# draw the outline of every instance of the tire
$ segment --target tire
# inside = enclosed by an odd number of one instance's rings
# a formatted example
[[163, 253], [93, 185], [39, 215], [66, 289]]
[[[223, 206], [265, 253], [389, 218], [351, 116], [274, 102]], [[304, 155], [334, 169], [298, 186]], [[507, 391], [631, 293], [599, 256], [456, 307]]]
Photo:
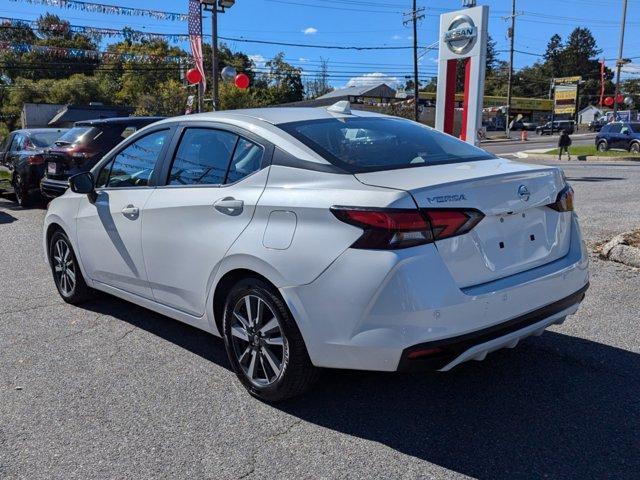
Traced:
[[82, 303], [93, 297], [93, 289], [89, 288], [84, 279], [70, 241], [67, 236], [63, 231], [59, 230], [53, 234], [49, 243], [49, 260], [56, 287], [60, 295], [65, 302], [75, 305]]
[[597, 150], [600, 152], [604, 152], [608, 150], [608, 146], [606, 142], [607, 141], [602, 141], [597, 144]]
[[24, 208], [31, 207], [33, 200], [27, 188], [23, 184], [21, 175], [18, 173], [16, 173], [12, 182], [14, 191], [15, 198], [18, 205]]
[[629, 151], [634, 154], [640, 154], [640, 143], [636, 142], [635, 142], [631, 144], [630, 147]]
[[300, 395], [312, 386], [317, 379], [319, 370], [312, 365], [303, 339], [295, 321], [274, 287], [257, 278], [247, 278], [240, 281], [230, 290], [226, 300], [223, 319], [223, 336], [228, 358], [239, 380], [252, 395], [266, 402], [277, 402]]

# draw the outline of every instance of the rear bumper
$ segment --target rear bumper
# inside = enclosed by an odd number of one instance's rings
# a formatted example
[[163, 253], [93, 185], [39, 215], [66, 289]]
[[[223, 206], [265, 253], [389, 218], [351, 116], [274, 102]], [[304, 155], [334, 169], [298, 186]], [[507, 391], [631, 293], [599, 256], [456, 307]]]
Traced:
[[348, 249], [315, 281], [307, 285], [282, 288], [281, 292], [300, 328], [312, 361], [315, 366], [364, 370], [391, 371], [407, 368], [408, 354], [425, 345], [448, 345], [451, 349], [443, 349], [443, 357], [429, 367], [445, 370], [471, 358], [480, 358], [484, 353], [507, 346], [552, 324], [560, 322], [577, 310], [589, 280], [587, 252], [574, 214], [571, 229], [571, 244], [567, 255], [545, 265], [487, 283], [462, 289], [457, 286], [434, 244], [403, 250], [386, 252]]
[[45, 177], [40, 183], [40, 188], [42, 195], [48, 198], [55, 198], [62, 195], [68, 189], [69, 185], [67, 180], [57, 180], [49, 179]]
[[589, 285], [587, 284], [576, 292], [558, 301], [536, 310], [499, 324], [467, 334], [440, 340], [418, 344], [404, 350], [397, 370], [419, 370], [423, 369], [447, 371], [459, 364], [469, 360], [483, 360], [489, 352], [502, 348], [514, 348], [520, 340], [531, 335], [541, 334], [547, 326], [557, 323], [562, 323], [567, 315], [574, 314], [584, 297]]

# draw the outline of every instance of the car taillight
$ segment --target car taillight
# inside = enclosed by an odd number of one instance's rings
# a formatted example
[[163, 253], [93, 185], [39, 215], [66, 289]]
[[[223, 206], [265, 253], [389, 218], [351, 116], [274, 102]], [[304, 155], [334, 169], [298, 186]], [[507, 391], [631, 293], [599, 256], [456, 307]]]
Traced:
[[27, 164], [30, 165], [40, 165], [44, 164], [44, 157], [41, 155], [32, 155], [27, 158]]
[[559, 212], [568, 212], [574, 210], [574, 192], [571, 186], [567, 185], [558, 195], [556, 201], [553, 203], [546, 206], [553, 209]]
[[382, 209], [355, 207], [345, 207], [338, 206], [330, 208], [332, 212], [339, 220], [363, 229], [361, 237], [353, 244], [351, 248], [370, 249], [398, 249], [411, 247], [467, 233], [483, 218], [483, 214], [477, 210], [457, 209]]

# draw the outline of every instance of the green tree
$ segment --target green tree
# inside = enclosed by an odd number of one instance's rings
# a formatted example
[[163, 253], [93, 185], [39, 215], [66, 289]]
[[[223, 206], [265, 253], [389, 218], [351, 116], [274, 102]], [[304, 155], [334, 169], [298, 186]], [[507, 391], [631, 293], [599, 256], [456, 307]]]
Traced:
[[555, 33], [548, 42], [544, 57], [544, 65], [548, 76], [552, 77], [561, 75], [562, 67], [562, 60], [564, 48], [561, 36]]
[[302, 82], [302, 70], [291, 65], [284, 60], [284, 53], [280, 52], [265, 64], [268, 71], [257, 76], [256, 79], [256, 89], [254, 93], [260, 105], [273, 105], [298, 101], [302, 100], [304, 96], [304, 90]]
[[46, 14], [38, 17], [35, 30], [25, 23], [19, 23], [0, 30], [0, 41], [32, 50], [27, 52], [6, 51], [0, 55], [0, 74], [7, 75], [12, 81], [18, 77], [31, 79], [56, 78], [66, 78], [76, 73], [92, 74], [98, 64], [97, 59], [86, 56], [77, 56], [65, 57], [53, 56], [47, 52], [39, 51], [37, 47], [58, 47], [66, 49], [97, 50], [101, 38], [96, 35], [90, 36], [73, 31], [68, 21], [62, 19], [56, 15]]

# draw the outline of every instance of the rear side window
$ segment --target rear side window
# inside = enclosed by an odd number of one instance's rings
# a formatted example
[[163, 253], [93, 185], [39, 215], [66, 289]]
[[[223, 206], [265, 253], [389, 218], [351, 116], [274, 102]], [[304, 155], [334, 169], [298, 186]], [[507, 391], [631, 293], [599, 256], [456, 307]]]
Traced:
[[22, 150], [22, 149], [24, 142], [24, 136], [20, 134], [16, 134], [14, 137], [13, 141], [10, 148], [10, 151], [17, 151]]
[[231, 158], [238, 140], [238, 136], [232, 133], [220, 130], [200, 128], [190, 128], [185, 130], [181, 140], [172, 165], [168, 185], [218, 185], [224, 183]]
[[147, 186], [164, 146], [168, 140], [170, 130], [162, 130], [144, 136], [128, 146], [118, 153], [115, 158], [104, 166], [98, 176], [97, 187], [136, 187]]
[[263, 148], [260, 146], [241, 137], [238, 141], [228, 173], [225, 182], [227, 184], [234, 183], [238, 181], [261, 168], [263, 153]]
[[621, 124], [611, 124], [609, 128], [609, 133], [620, 133], [621, 131]]
[[398, 118], [376, 117], [349, 117], [297, 122], [277, 125], [282, 129], [295, 137], [335, 165], [353, 173], [425, 166], [432, 165], [491, 159], [496, 157], [489, 153], [453, 137], [408, 120]]
[[610, 130], [610, 125], [606, 124], [608, 125], [604, 125], [601, 129], [601, 133], [608, 133]]

